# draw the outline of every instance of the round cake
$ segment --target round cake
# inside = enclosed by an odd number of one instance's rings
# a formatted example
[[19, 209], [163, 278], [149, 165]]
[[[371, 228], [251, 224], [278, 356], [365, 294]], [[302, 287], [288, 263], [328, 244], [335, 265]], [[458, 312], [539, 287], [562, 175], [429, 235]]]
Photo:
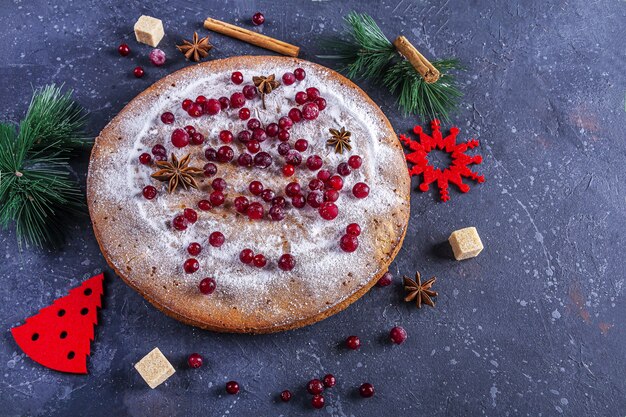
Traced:
[[133, 99], [105, 128], [97, 138], [91, 156], [87, 186], [88, 203], [95, 234], [108, 264], [132, 287], [163, 312], [186, 323], [215, 331], [265, 333], [296, 328], [319, 321], [347, 307], [376, 283], [400, 249], [408, 224], [410, 182], [402, 148], [382, 110], [360, 89], [341, 75], [320, 65], [293, 58], [262, 56], [241, 56], [190, 66], [163, 78]]

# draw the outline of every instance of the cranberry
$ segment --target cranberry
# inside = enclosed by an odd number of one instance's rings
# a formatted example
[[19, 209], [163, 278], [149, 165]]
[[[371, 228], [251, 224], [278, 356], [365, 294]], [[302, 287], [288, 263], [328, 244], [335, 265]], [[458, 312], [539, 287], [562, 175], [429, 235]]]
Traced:
[[314, 190], [322, 190], [324, 187], [324, 182], [316, 178], [315, 178], [311, 180], [310, 181], [308, 185], [309, 189]]
[[337, 173], [342, 176], [348, 176], [351, 172], [351, 170], [349, 166], [346, 162], [341, 162], [337, 167]]
[[252, 139], [257, 141], [260, 142], [264, 142], [267, 138], [267, 136], [265, 130], [261, 128], [255, 128], [252, 133]]
[[253, 262], [254, 254], [252, 250], [246, 248], [241, 251], [239, 257], [240, 261], [245, 264], [249, 264]]
[[270, 209], [269, 210], [269, 216], [273, 219], [271, 220], [278, 221], [283, 220], [285, 216], [284, 209], [282, 206], [276, 205], [272, 205]]
[[216, 287], [216, 281], [212, 278], [207, 277], [207, 278], [202, 279], [199, 284], [199, 289], [201, 293], [205, 295], [209, 295], [213, 293], [215, 291]]
[[201, 253], [202, 247], [199, 243], [195, 242], [193, 242], [189, 244], [187, 248], [188, 253], [193, 256], [197, 256]]
[[296, 68], [294, 71], [294, 75], [296, 79], [296, 80], [301, 81], [305, 79], [306, 75], [306, 73], [304, 69], [300, 68]]
[[346, 340], [346, 345], [349, 349], [354, 350], [356, 350], [360, 348], [361, 344], [360, 339], [356, 336], [349, 336]]
[[294, 74], [290, 72], [287, 72], [283, 74], [282, 79], [284, 85], [287, 86], [292, 85], [296, 80], [296, 79]]
[[393, 279], [393, 277], [391, 273], [390, 272], [386, 272], [378, 281], [376, 284], [376, 286], [381, 287], [385, 287], [391, 284]]
[[223, 110], [227, 109], [230, 105], [230, 100], [226, 97], [223, 96], [218, 99], [219, 102], [221, 107], [221, 110]]
[[298, 194], [300, 194], [301, 188], [300, 184], [297, 182], [290, 182], [285, 188], [285, 192], [287, 196], [292, 197]]
[[234, 395], [238, 393], [240, 389], [239, 384], [235, 381], [230, 381], [226, 383], [226, 392], [229, 394]]
[[369, 398], [373, 396], [374, 394], [374, 388], [372, 384], [368, 383], [363, 383], [359, 388], [359, 392], [361, 396], [365, 398]]
[[278, 197], [273, 198], [271, 203], [272, 203], [273, 206], [285, 207], [286, 206], [286, 202], [285, 198], [281, 196], [276, 196]]
[[348, 165], [353, 169], [357, 169], [361, 167], [362, 163], [362, 159], [360, 156], [356, 155], [352, 155], [348, 160]]
[[188, 358], [188, 364], [190, 368], [199, 368], [201, 367], [203, 363], [203, 359], [201, 355], [197, 353], [192, 353]]
[[301, 194], [299, 194], [292, 197], [291, 202], [294, 207], [300, 209], [305, 207], [306, 205], [306, 198]]
[[200, 95], [196, 97], [195, 102], [196, 104], [200, 104], [201, 105], [207, 102], [207, 100], [206, 96], [202, 95]]
[[370, 189], [368, 185], [362, 182], [360, 182], [355, 184], [352, 191], [354, 196], [360, 199], [366, 198], [369, 194]]
[[325, 99], [321, 97], [319, 97], [315, 99], [314, 102], [318, 107], [320, 111], [324, 110], [327, 106], [327, 103]]
[[157, 190], [154, 186], [148, 185], [143, 188], [142, 193], [145, 199], [151, 200], [155, 198], [157, 194]]
[[323, 379], [323, 383], [326, 388], [331, 388], [335, 386], [336, 384], [336, 378], [331, 374], [326, 374]]
[[250, 111], [249, 109], [244, 107], [245, 108], [241, 108], [238, 113], [238, 116], [240, 120], [245, 120], [249, 119], [250, 115]]
[[311, 87], [306, 89], [306, 93], [308, 97], [308, 101], [312, 101], [319, 97], [320, 97], [320, 93], [318, 89], [313, 87]]
[[231, 108], [240, 108], [244, 106], [245, 104], [246, 99], [244, 95], [240, 92], [236, 92], [231, 95], [230, 100], [230, 104]]
[[237, 212], [241, 213], [245, 213], [247, 209], [249, 204], [249, 200], [245, 197], [243, 196], [239, 196], [234, 199], [234, 205]]
[[175, 229], [180, 230], [186, 230], [188, 226], [188, 220], [182, 215], [179, 215], [175, 216], [172, 222], [172, 225]]
[[223, 204], [225, 200], [225, 195], [220, 191], [213, 191], [209, 196], [209, 200], [211, 203], [214, 208]]
[[206, 200], [200, 200], [198, 203], [198, 208], [203, 211], [207, 211], [212, 209], [212, 205], [211, 205], [210, 201]]
[[314, 408], [319, 409], [323, 408], [325, 403], [324, 397], [321, 395], [314, 395], [311, 400], [311, 403]]
[[323, 162], [320, 156], [316, 155], [312, 155], [307, 158], [306, 164], [308, 168], [312, 171], [315, 171], [321, 168]]
[[258, 152], [254, 157], [254, 164], [256, 167], [264, 169], [268, 167], [272, 164], [272, 159], [270, 155], [266, 152]]
[[187, 112], [190, 116], [195, 118], [200, 117], [203, 113], [203, 108], [200, 104], [193, 103], [187, 111]]
[[183, 215], [187, 220], [188, 222], [193, 224], [197, 221], [198, 217], [197, 212], [193, 209], [189, 208], [185, 208], [183, 211]]
[[287, 142], [283, 142], [279, 144], [277, 148], [278, 153], [282, 156], [285, 156], [291, 148], [291, 145]]
[[318, 379], [313, 379], [308, 382], [307, 387], [307, 391], [311, 394], [315, 395], [320, 394], [324, 391], [324, 386], [322, 382]]
[[307, 198], [307, 203], [313, 208], [319, 208], [324, 201], [322, 193], [318, 191], [313, 191], [308, 193]]
[[199, 269], [199, 263], [196, 259], [192, 258], [189, 258], [184, 262], [183, 267], [184, 271], [189, 274], [194, 273]]
[[390, 335], [390, 339], [393, 343], [397, 344], [401, 344], [405, 341], [407, 337], [407, 333], [405, 329], [399, 326], [398, 326], [391, 328]]
[[138, 158], [140, 163], [146, 165], [146, 164], [150, 164], [152, 160], [151, 154], [143, 152]]
[[172, 132], [171, 137], [171, 141], [174, 146], [178, 148], [182, 148], [188, 145], [189, 144], [190, 136], [185, 130], [178, 128]]
[[292, 271], [295, 266], [296, 262], [294, 257], [290, 254], [284, 254], [279, 258], [278, 262], [278, 266], [281, 270], [286, 271]]
[[212, 187], [214, 190], [223, 191], [225, 190], [227, 186], [227, 182], [222, 178], [215, 178], [212, 182]]
[[140, 78], [144, 76], [145, 72], [142, 67], [138, 66], [134, 68], [133, 73], [136, 78]]
[[255, 86], [251, 85], [247, 85], [243, 87], [242, 92], [245, 98], [249, 100], [255, 98], [257, 95], [257, 90]]
[[287, 177], [293, 176], [295, 172], [295, 168], [293, 165], [287, 164], [283, 166], [282, 171], [284, 176]]
[[279, 119], [278, 124], [279, 128], [287, 130], [290, 130], [293, 125], [293, 124], [292, 120], [288, 117], [286, 116], [284, 116]]
[[300, 122], [302, 119], [302, 112], [297, 108], [292, 108], [288, 113], [288, 117], [294, 122]]
[[246, 213], [251, 220], [261, 220], [264, 214], [264, 209], [263, 207], [260, 203], [256, 202], [252, 202], [248, 207], [246, 211]]
[[343, 187], [343, 181], [341, 177], [337, 175], [333, 175], [328, 179], [327, 184], [326, 182], [327, 187], [332, 188], [338, 191], [342, 189]]
[[159, 67], [165, 64], [166, 60], [166, 56], [164, 52], [160, 49], [155, 48], [150, 52], [149, 57], [150, 62], [154, 65], [158, 67]]
[[309, 145], [307, 140], [303, 139], [299, 139], [295, 141], [294, 147], [295, 149], [300, 152], [303, 152], [307, 150]]
[[231, 74], [231, 80], [234, 84], [239, 85], [243, 83], [243, 75], [241, 72], [237, 71]]
[[290, 132], [285, 129], [280, 129], [277, 136], [278, 136], [279, 141], [284, 142], [288, 141], [290, 137]]
[[288, 164], [296, 166], [300, 165], [302, 161], [302, 157], [300, 153], [296, 150], [289, 150], [285, 156], [285, 160]]
[[196, 129], [192, 126], [190, 125], [188, 125], [184, 127], [184, 130], [190, 135], [196, 133]]
[[265, 130], [268, 137], [276, 137], [278, 134], [280, 128], [279, 128], [278, 124], [274, 123], [271, 123], [267, 125]]
[[237, 162], [239, 166], [245, 167], [249, 167], [252, 166], [253, 160], [251, 155], [246, 153], [242, 153], [244, 154], [239, 155]]
[[221, 247], [224, 243], [225, 239], [224, 235], [221, 232], [217, 231], [216, 232], [212, 232], [209, 236], [209, 244], [214, 247]]
[[346, 228], [346, 233], [349, 235], [355, 236], [359, 236], [361, 232], [361, 230], [360, 226], [356, 223], [350, 223]]
[[317, 178], [323, 181], [327, 181], [331, 176], [331, 172], [325, 169], [321, 169], [317, 174]]
[[154, 146], [151, 151], [153, 155], [161, 155], [165, 156], [166, 154], [166, 150], [163, 145], [159, 144], [158, 144]]
[[170, 112], [164, 112], [161, 116], [160, 118], [163, 123], [166, 124], [173, 124], [175, 120], [175, 116]]
[[251, 131], [245, 130], [238, 132], [237, 139], [242, 143], [246, 143], [252, 139], [252, 136], [250, 132]]
[[266, 202], [271, 202], [275, 196], [275, 193], [270, 189], [264, 189], [261, 193], [260, 195], [262, 199]]
[[196, 145], [200, 145], [204, 143], [204, 135], [198, 132], [191, 134], [191, 141]]
[[124, 57], [129, 55], [130, 51], [130, 49], [128, 45], [124, 43], [123, 43], [118, 46], [118, 53], [122, 56]]
[[182, 109], [186, 111], [189, 110], [189, 109], [193, 103], [193, 101], [189, 99], [184, 99], [182, 102]]
[[263, 191], [264, 187], [262, 183], [258, 181], [251, 181], [249, 185], [249, 191], [254, 195], [258, 195]]
[[319, 109], [316, 103], [308, 103], [303, 106], [302, 111], [302, 115], [304, 119], [308, 120], [312, 120], [316, 119], [319, 115]]
[[306, 93], [302, 91], [300, 91], [296, 93], [295, 98], [296, 103], [300, 105], [307, 103], [308, 99], [308, 97]]
[[253, 265], [258, 268], [263, 268], [267, 263], [267, 261], [264, 255], [260, 254], [258, 254], [254, 256], [253, 261]]
[[262, 25], [264, 23], [265, 19], [264, 15], [260, 12], [256, 12], [252, 17], [252, 23], [257, 26], [260, 25]]
[[258, 119], [254, 118], [250, 118], [247, 122], [247, 128], [252, 131], [255, 129], [260, 128], [261, 128], [261, 123]]
[[210, 148], [205, 149], [205, 158], [209, 161], [216, 161], [217, 159], [217, 152], [214, 148], [208, 147]]
[[234, 157], [234, 152], [232, 148], [228, 146], [225, 145], [220, 147], [217, 151], [216, 156], [217, 161], [223, 163], [231, 161]]
[[350, 253], [355, 251], [358, 247], [358, 239], [357, 237], [352, 235], [346, 234], [340, 240], [340, 246], [343, 251], [346, 252]]
[[281, 392], [280, 397], [283, 402], [287, 402], [291, 400], [292, 394], [289, 390], [285, 390]]
[[332, 202], [336, 202], [338, 200], [339, 196], [339, 192], [333, 189], [328, 189], [324, 191], [324, 201]]
[[252, 154], [255, 154], [259, 152], [261, 148], [260, 143], [256, 140], [251, 140], [245, 144], [248, 151]]
[[227, 144], [232, 142], [233, 140], [233, 135], [231, 131], [227, 130], [222, 130], [219, 135], [219, 137], [220, 141]]
[[218, 114], [221, 110], [221, 105], [219, 101], [213, 98], [210, 98], [204, 105], [204, 112], [210, 115], [214, 115]]

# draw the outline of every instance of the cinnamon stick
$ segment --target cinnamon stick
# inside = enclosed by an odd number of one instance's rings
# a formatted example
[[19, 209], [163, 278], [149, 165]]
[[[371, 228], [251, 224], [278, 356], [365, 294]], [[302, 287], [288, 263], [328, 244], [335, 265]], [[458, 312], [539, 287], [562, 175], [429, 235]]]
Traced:
[[204, 23], [204, 27], [209, 30], [258, 46], [281, 54], [293, 57], [297, 57], [299, 53], [300, 48], [290, 44], [262, 34], [252, 31], [224, 22], [211, 18], [207, 18]]
[[399, 36], [394, 40], [393, 44], [396, 48], [412, 65], [420, 75], [424, 78], [425, 82], [431, 84], [439, 80], [440, 73], [404, 36]]

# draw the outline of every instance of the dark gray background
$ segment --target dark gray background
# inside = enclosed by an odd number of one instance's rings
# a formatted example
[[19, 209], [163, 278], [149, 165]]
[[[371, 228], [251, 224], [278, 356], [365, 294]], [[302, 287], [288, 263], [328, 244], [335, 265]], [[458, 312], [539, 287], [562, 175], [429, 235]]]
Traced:
[[[181, 38], [189, 38], [208, 15], [249, 27], [249, 16], [261, 9], [268, 19], [261, 32], [302, 46], [302, 58], [317, 61], [319, 36], [338, 30], [343, 15], [353, 9], [373, 14], [389, 37], [404, 33], [430, 57], [458, 56], [469, 68], [461, 77], [465, 98], [453, 121], [463, 130], [459, 139], [480, 138], [484, 163], [476, 169], [488, 180], [463, 196], [453, 190], [450, 203], [438, 203], [436, 191], [412, 194], [412, 215], [406, 241], [391, 270], [397, 278], [393, 287], [375, 288], [345, 311], [318, 324], [295, 331], [262, 336], [216, 334], [185, 326], [158, 312], [110, 271], [99, 251], [87, 217], [72, 222], [68, 242], [61, 251], [18, 250], [13, 232], [0, 233], [2, 255], [0, 297], [0, 415], [268, 416], [313, 414], [338, 416], [425, 415], [582, 415], [623, 416], [626, 411], [624, 256], [626, 250], [624, 126], [626, 3], [618, 0], [522, 1], [387, 1], [383, 2], [293, 1], [271, 2], [133, 1], [98, 0], [82, 1], [5, 0], [0, 8], [0, 113], [3, 120], [17, 121], [22, 117], [34, 86], [55, 82], [75, 89], [76, 99], [90, 111], [89, 128], [94, 136], [135, 95], [169, 72], [188, 65], [174, 47]], [[13, 341], [8, 330], [101, 269], [107, 274], [104, 304], [86, 376], [66, 375], [45, 369], [26, 358]], [[143, 13], [163, 19], [167, 33], [160, 46], [169, 56], [168, 64], [159, 70], [148, 63], [149, 47], [133, 41], [132, 24]], [[416, 269], [439, 278], [437, 308], [419, 310], [402, 302], [401, 274], [412, 275]], [[150, 391], [131, 365], [157, 345], [179, 370], [166, 384]], [[446, 239], [452, 230], [471, 225], [477, 226], [486, 248], [478, 258], [463, 262], [450, 260]], [[308, 380], [329, 372], [337, 375], [339, 385], [326, 393], [327, 409], [313, 412], [302, 387]], [[408, 131], [417, 120], [401, 116], [386, 90], [370, 83], [359, 83], [385, 111], [398, 133]], [[211, 59], [267, 52], [213, 33]], [[403, 346], [391, 346], [385, 336], [394, 324], [406, 327], [410, 337]], [[208, 366], [192, 371], [183, 366], [187, 355], [196, 350], [204, 355]], [[359, 334], [364, 344], [359, 352], [344, 351], [339, 344], [349, 334]], [[374, 384], [378, 393], [371, 399], [360, 399], [354, 390], [365, 380]], [[236, 378], [244, 388], [239, 396], [224, 395], [224, 382]], [[85, 184], [87, 153], [75, 162], [76, 176]], [[288, 387], [296, 396], [289, 405], [277, 402], [277, 394]], [[132, 56], [121, 59], [115, 49], [122, 40], [131, 44]], [[131, 74], [135, 65], [143, 64], [148, 75], [138, 81]]]

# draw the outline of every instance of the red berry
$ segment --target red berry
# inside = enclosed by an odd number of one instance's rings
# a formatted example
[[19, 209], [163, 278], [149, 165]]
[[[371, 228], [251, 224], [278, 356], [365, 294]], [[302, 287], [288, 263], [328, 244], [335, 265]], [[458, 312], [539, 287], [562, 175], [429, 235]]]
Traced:
[[307, 387], [307, 391], [311, 394], [315, 395], [320, 394], [324, 391], [324, 386], [322, 382], [318, 379], [313, 379], [308, 382]]
[[234, 84], [239, 85], [243, 82], [243, 75], [241, 72], [237, 71], [231, 74], [231, 80]]
[[297, 80], [300, 81], [304, 80], [306, 76], [306, 73], [304, 69], [300, 68], [296, 68], [294, 71], [294, 75]]
[[331, 172], [325, 169], [321, 169], [317, 174], [317, 178], [323, 181], [327, 181], [331, 176]]
[[312, 155], [307, 158], [306, 164], [308, 168], [312, 171], [315, 171], [321, 168], [323, 162], [320, 156], [316, 155]]
[[262, 183], [258, 181], [251, 181], [249, 185], [249, 191], [254, 195], [258, 195], [263, 191], [264, 187]]
[[197, 353], [192, 353], [188, 358], [188, 364], [190, 368], [199, 368], [201, 367], [203, 363], [203, 359], [201, 355]]
[[209, 244], [214, 247], [221, 247], [225, 241], [225, 237], [224, 236], [221, 232], [217, 231], [216, 232], [212, 232], [209, 237]]
[[133, 70], [133, 73], [136, 78], [140, 78], [144, 76], [145, 72], [142, 67], [138, 66]]
[[196, 129], [192, 126], [190, 125], [188, 125], [184, 127], [184, 130], [190, 135], [196, 133]]
[[182, 102], [182, 109], [186, 111], [190, 110], [189, 109], [193, 103], [193, 101], [189, 99], [184, 99]]
[[238, 113], [238, 116], [240, 120], [247, 120], [250, 116], [250, 111], [249, 109], [244, 107], [245, 108], [241, 108]]
[[283, 402], [287, 402], [291, 400], [292, 394], [289, 390], [285, 390], [281, 392], [280, 397]]
[[295, 172], [295, 168], [293, 165], [287, 164], [285, 166], [284, 164], [282, 171], [284, 176], [287, 177], [293, 176]]
[[246, 143], [251, 140], [252, 137], [250, 131], [245, 130], [238, 132], [237, 139], [242, 143]]
[[290, 271], [295, 267], [296, 261], [294, 257], [290, 254], [284, 254], [279, 258], [278, 262], [278, 266], [281, 270], [286, 271]]
[[129, 55], [130, 51], [130, 49], [128, 45], [124, 43], [123, 43], [118, 46], [118, 52], [120, 55], [125, 57], [125, 56]]
[[261, 25], [264, 23], [265, 19], [264, 15], [260, 12], [256, 12], [252, 17], [252, 23], [255, 25]]
[[300, 184], [297, 182], [290, 182], [290, 183], [286, 185], [285, 190], [286, 195], [290, 197], [292, 197], [298, 194], [300, 194], [301, 188]]
[[189, 274], [194, 273], [199, 269], [199, 264], [197, 260], [193, 258], [189, 258], [184, 262], [183, 267], [184, 271]]
[[319, 115], [319, 109], [316, 103], [308, 103], [303, 106], [302, 111], [302, 115], [304, 119], [308, 120], [312, 120], [316, 119]]
[[216, 174], [218, 169], [217, 170], [217, 166], [213, 163], [209, 162], [210, 163], [205, 164], [203, 168], [204, 174], [206, 177], [210, 177]]
[[224, 146], [219, 147], [216, 153], [216, 160], [219, 162], [223, 163], [230, 162], [234, 157], [234, 152], [232, 148], [230, 146], [224, 145]]
[[245, 144], [248, 151], [252, 154], [255, 154], [259, 152], [261, 148], [260, 143], [256, 140], [251, 140]]
[[331, 374], [326, 374], [323, 379], [323, 383], [326, 388], [331, 388], [335, 386], [336, 384], [336, 378]]
[[150, 164], [152, 160], [151, 154], [143, 152], [139, 157], [139, 162], [142, 164], [147, 165], [145, 164]]
[[322, 193], [318, 191], [313, 191], [308, 193], [307, 198], [307, 203], [313, 208], [319, 208], [324, 201]]
[[221, 110], [223, 110], [227, 109], [230, 105], [230, 100], [226, 97], [223, 96], [218, 99], [219, 102], [221, 107]]
[[349, 336], [346, 340], [346, 345], [349, 349], [354, 350], [356, 350], [360, 348], [361, 344], [360, 339], [356, 336]]
[[199, 284], [199, 289], [201, 293], [205, 295], [209, 295], [213, 293], [215, 291], [216, 287], [216, 281], [212, 278], [207, 277], [207, 278], [202, 279]]
[[209, 196], [209, 200], [213, 207], [215, 207], [219, 206], [223, 204], [225, 200], [225, 195], [220, 191], [213, 191]]
[[306, 93], [302, 91], [300, 91], [296, 93], [295, 98], [296, 103], [300, 105], [307, 103], [308, 99], [308, 97]]
[[215, 178], [212, 182], [212, 188], [215, 190], [219, 191], [223, 191], [225, 190], [227, 186], [227, 182], [222, 178]]
[[205, 158], [210, 161], [216, 161], [217, 159], [217, 152], [214, 148], [208, 147], [210, 148], [205, 149]]
[[351, 172], [351, 170], [348, 164], [344, 162], [341, 162], [337, 167], [337, 173], [342, 176], [348, 176]]
[[196, 222], [198, 218], [197, 213], [196, 211], [190, 208], [185, 208], [183, 212], [183, 215], [188, 222], [192, 224]]
[[300, 152], [304, 152], [307, 150], [309, 145], [307, 140], [305, 139], [299, 139], [295, 141], [294, 147], [295, 149]]
[[258, 254], [254, 256], [253, 260], [253, 264], [255, 267], [262, 268], [266, 265], [267, 262], [265, 256], [261, 254]]
[[361, 232], [361, 230], [360, 226], [356, 223], [350, 223], [346, 228], [346, 233], [353, 236], [359, 236]]
[[369, 194], [370, 189], [368, 185], [362, 182], [360, 182], [355, 184], [352, 191], [354, 196], [360, 199], [366, 198]]
[[250, 154], [244, 153], [240, 155], [239, 156], [237, 160], [238, 165], [244, 167], [248, 167], [252, 166], [253, 162], [252, 156]]
[[288, 113], [288, 117], [294, 122], [300, 122], [302, 118], [302, 112], [297, 108], [292, 108]]
[[188, 220], [182, 215], [179, 215], [175, 216], [172, 222], [172, 226], [176, 229], [182, 231], [187, 229], [188, 225]]
[[284, 208], [286, 204], [286, 202], [285, 198], [281, 196], [278, 196], [272, 199], [272, 205], [275, 206], [279, 206]]
[[245, 98], [249, 100], [254, 99], [257, 95], [257, 90], [255, 86], [251, 85], [247, 85], [243, 87], [242, 92]]
[[178, 148], [182, 148], [188, 145], [189, 144], [190, 136], [185, 130], [178, 128], [172, 132], [171, 137], [171, 141], [174, 146]]
[[145, 199], [151, 200], [155, 198], [157, 194], [157, 190], [154, 186], [148, 185], [143, 188], [142, 193]]
[[257, 141], [260, 142], [264, 142], [267, 138], [267, 136], [265, 130], [261, 128], [255, 128], [252, 132], [252, 139]]
[[324, 187], [324, 182], [316, 178], [315, 178], [311, 180], [308, 185], [311, 190], [322, 190]]
[[275, 221], [280, 221], [284, 219], [285, 215], [283, 206], [277, 205], [272, 205], [268, 212], [271, 219]]
[[332, 175], [328, 180], [326, 184], [329, 188], [332, 188], [338, 191], [342, 189], [343, 187], [343, 181], [341, 177], [337, 175]]
[[275, 196], [275, 193], [270, 189], [265, 189], [260, 195], [262, 199], [266, 202], [271, 202]]
[[200, 145], [204, 143], [204, 135], [198, 132], [196, 132], [191, 135], [191, 139], [192, 143], [196, 145]]
[[393, 279], [393, 277], [391, 273], [390, 272], [386, 272], [378, 281], [376, 284], [376, 286], [381, 287], [385, 287], [391, 284]]
[[283, 74], [282, 79], [284, 85], [287, 86], [292, 85], [296, 80], [296, 79], [294, 74], [290, 72], [287, 72]]
[[280, 128], [277, 123], [271, 123], [267, 125], [265, 130], [268, 137], [273, 137], [277, 136]]
[[205, 113], [210, 115], [214, 115], [218, 114], [221, 110], [222, 109], [221, 105], [219, 101], [213, 98], [212, 98], [205, 102], [203, 107]]
[[203, 113], [204, 111], [202, 106], [196, 103], [193, 103], [187, 111], [187, 112], [190, 116], [195, 118], [200, 117]]
[[291, 145], [287, 142], [282, 142], [277, 146], [277, 150], [279, 154], [279, 155], [284, 156], [291, 150]]
[[289, 164], [296, 166], [300, 165], [302, 161], [302, 155], [296, 150], [289, 150], [285, 156], [285, 161]]
[[201, 253], [202, 247], [199, 243], [195, 242], [193, 242], [189, 244], [187, 248], [188, 253], [192, 256], [197, 256]]
[[258, 119], [254, 118], [248, 119], [247, 126], [249, 130], [253, 130], [259, 128], [261, 128], [261, 123]]
[[324, 397], [321, 395], [314, 395], [312, 398], [311, 403], [314, 408], [319, 409], [323, 408], [325, 403]]
[[161, 121], [165, 124], [173, 124], [175, 120], [175, 116], [170, 112], [164, 112], [161, 116]]
[[166, 56], [164, 52], [160, 49], [155, 48], [150, 52], [149, 57], [150, 62], [154, 65], [158, 67], [159, 67], [165, 64], [166, 60]]
[[245, 104], [246, 99], [244, 95], [240, 92], [236, 92], [231, 95], [230, 100], [230, 104], [231, 108], [240, 108], [244, 106]]
[[341, 249], [345, 252], [349, 252], [350, 253], [355, 251], [358, 247], [358, 239], [357, 237], [352, 235], [346, 234], [340, 240], [340, 245]]
[[348, 160], [348, 165], [353, 169], [357, 169], [361, 167], [362, 163], [362, 159], [360, 156], [356, 155], [352, 155]]
[[338, 200], [339, 196], [339, 192], [333, 189], [328, 189], [326, 190], [325, 190], [323, 195], [324, 199], [324, 201], [331, 202], [335, 202]]
[[320, 111], [324, 110], [327, 106], [327, 103], [325, 99], [321, 97], [319, 97], [315, 99], [314, 102], [318, 107]]
[[289, 117], [285, 116], [284, 116], [279, 119], [278, 124], [279, 128], [287, 130], [290, 130], [293, 125], [293, 122]]
[[196, 97], [195, 102], [196, 104], [200, 104], [201, 105], [207, 102], [207, 100], [206, 96], [202, 95], [200, 95]]
[[369, 383], [364, 383], [360, 386], [359, 391], [360, 395], [365, 398], [369, 398], [373, 396], [375, 391], [373, 385]]
[[206, 200], [200, 200], [198, 203], [198, 208], [203, 211], [207, 211], [212, 209], [212, 205], [211, 205], [210, 201]]
[[312, 101], [319, 97], [320, 97], [320, 93], [318, 89], [313, 87], [311, 87], [306, 89], [306, 93], [308, 97], [308, 101]]
[[397, 344], [401, 344], [405, 341], [407, 337], [407, 333], [405, 329], [399, 326], [398, 326], [391, 328], [390, 334], [390, 338], [393, 343]]
[[243, 249], [240, 253], [239, 258], [242, 263], [249, 264], [253, 262], [254, 254], [252, 250], [250, 249]]
[[241, 213], [245, 213], [249, 205], [249, 201], [246, 197], [242, 196], [239, 196], [234, 199], [234, 205], [237, 212]]
[[264, 214], [264, 209], [263, 207], [260, 203], [256, 202], [252, 202], [248, 207], [246, 211], [246, 213], [251, 220], [261, 220]]
[[268, 167], [272, 164], [272, 159], [269, 153], [265, 152], [258, 152], [254, 157], [254, 164], [256, 167], [264, 169]]
[[297, 194], [299, 195], [296, 195], [291, 198], [291, 202], [294, 207], [300, 209], [305, 207], [306, 205], [306, 198], [301, 194]]
[[280, 129], [277, 136], [279, 141], [284, 142], [288, 141], [290, 137], [290, 132], [285, 129]]
[[239, 384], [235, 381], [230, 381], [226, 383], [226, 392], [229, 394], [234, 395], [238, 393], [240, 389]]
[[222, 130], [219, 135], [219, 137], [220, 141], [227, 144], [232, 142], [233, 140], [233, 135], [231, 131], [227, 130]]
[[160, 155], [165, 156], [166, 154], [166, 150], [163, 145], [159, 144], [158, 144], [154, 146], [151, 151], [153, 155]]
[[332, 220], [336, 218], [338, 214], [338, 209], [336, 205], [334, 203], [330, 202], [324, 202], [320, 207], [319, 209], [319, 213], [322, 218], [326, 220]]

